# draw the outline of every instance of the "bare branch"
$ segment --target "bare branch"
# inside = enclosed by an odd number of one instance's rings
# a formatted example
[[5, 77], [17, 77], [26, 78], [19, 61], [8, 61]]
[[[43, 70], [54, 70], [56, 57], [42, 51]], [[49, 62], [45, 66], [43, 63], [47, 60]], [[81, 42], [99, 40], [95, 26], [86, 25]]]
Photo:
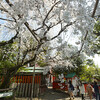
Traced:
[[1, 11], [8, 12], [6, 9], [2, 8], [0, 8]]
[[5, 12], [11, 16], [14, 20], [16, 23], [17, 21], [15, 20], [17, 19], [13, 17], [11, 13], [7, 10], [6, 9], [3, 5], [2, 6], [1, 4], [2, 8], [0, 8], [0, 10]]
[[55, 6], [59, 3], [61, 2], [59, 1], [55, 3], [48, 12], [44, 19], [43, 24], [45, 24], [45, 22], [51, 12]]
[[9, 6], [13, 6], [13, 5], [12, 2], [11, 4], [9, 0], [5, 0], [8, 4]]
[[47, 29], [44, 33], [44, 37], [46, 35], [49, 30], [60, 23], [62, 22], [60, 20], [59, 22], [51, 26], [52, 25], [48, 26], [47, 25]]
[[16, 21], [8, 19], [0, 18], [0, 20], [8, 21], [13, 22], [14, 22]]
[[31, 31], [37, 31], [42, 28], [44, 27], [42, 26], [34, 30]]
[[44, 32], [44, 36], [46, 36], [47, 32], [52, 28], [49, 26], [47, 26], [47, 30]]
[[55, 24], [51, 26], [51, 28], [61, 23], [63, 21], [61, 20], [59, 21]]
[[[50, 30], [50, 28], [52, 28], [53, 26], [48, 26], [45, 24], [45, 22], [52, 10], [53, 10], [53, 8], [59, 3], [61, 2], [59, 1], [54, 4], [48, 12], [43, 21], [43, 25], [35, 30], [32, 30], [32, 31], [38, 31], [39, 29], [43, 28], [43, 26], [46, 26], [47, 27], [47, 31], [44, 33], [44, 37], [48, 31]], [[59, 22], [56, 24], [57, 25]], [[54, 15], [52, 16], [53, 17]], [[55, 26], [55, 25], [54, 25]]]
[[91, 17], [95, 17], [94, 16], [96, 12], [96, 10], [98, 6], [99, 0], [96, 0], [96, 1], [93, 12], [91, 16]]
[[66, 25], [62, 28], [61, 29], [57, 35], [50, 39], [52, 40], [58, 37], [66, 28], [66, 27], [70, 26], [77, 21], [73, 21], [75, 22], [70, 22], [70, 23]]
[[[55, 24], [51, 26], [52, 25], [48, 26], [45, 24], [47, 27], [47, 31], [43, 34], [46, 35], [46, 34], [50, 29], [51, 28], [57, 25], [63, 21], [61, 20], [59, 21]], [[42, 26], [40, 27], [33, 31], [38, 31], [40, 29], [44, 27]]]
[[31, 30], [31, 28], [29, 26], [28, 22], [25, 22], [24, 24], [28, 29], [37, 41], [39, 42], [39, 41], [36, 35], [38, 35], [34, 32], [36, 31]]

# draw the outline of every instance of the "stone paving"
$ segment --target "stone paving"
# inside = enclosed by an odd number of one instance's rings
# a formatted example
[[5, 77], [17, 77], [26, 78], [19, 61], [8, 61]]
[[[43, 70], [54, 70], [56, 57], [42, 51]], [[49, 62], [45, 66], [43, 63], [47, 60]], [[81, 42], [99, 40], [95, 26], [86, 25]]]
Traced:
[[[41, 95], [37, 98], [33, 98], [33, 100], [69, 100], [69, 96], [68, 93], [58, 90], [55, 90], [50, 87], [49, 87], [45, 93]], [[18, 97], [16, 100], [31, 100], [27, 98], [20, 98], [18, 99]], [[73, 100], [82, 100], [81, 97], [75, 97], [75, 99]], [[86, 100], [90, 100], [87, 96], [85, 99]], [[95, 100], [97, 99], [93, 99], [91, 100]]]
[[[48, 90], [42, 95], [37, 99], [40, 100], [69, 100], [69, 96], [68, 93], [58, 90], [53, 90], [52, 88], [48, 88]], [[73, 100], [82, 100], [81, 97], [75, 97], [75, 99]], [[85, 100], [89, 100], [88, 96], [87, 98], [86, 96]], [[91, 100], [95, 100], [97, 99], [93, 99]]]

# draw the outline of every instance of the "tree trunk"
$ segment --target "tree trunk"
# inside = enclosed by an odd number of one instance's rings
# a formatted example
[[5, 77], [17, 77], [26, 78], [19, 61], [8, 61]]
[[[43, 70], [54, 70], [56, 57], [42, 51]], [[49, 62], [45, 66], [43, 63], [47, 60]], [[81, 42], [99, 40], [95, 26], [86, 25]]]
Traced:
[[[0, 86], [0, 89], [4, 89], [9, 88], [10, 84], [10, 81], [11, 77], [9, 73], [8, 72], [5, 76], [4, 74], [4, 79]], [[0, 99], [1, 100], [14, 100], [12, 96], [11, 97], [7, 98], [9, 97], [4, 97]], [[4, 90], [3, 92], [5, 92]]]
[[8, 70], [6, 74], [5, 76], [4, 74], [4, 79], [0, 87], [0, 89], [4, 89], [9, 88], [11, 81], [10, 81], [13, 76], [14, 76], [18, 69], [13, 69], [15, 70], [10, 70], [12, 71]]
[[11, 77], [9, 73], [5, 75], [4, 78], [3, 82], [1, 84], [0, 89], [4, 89], [9, 88], [10, 82]]

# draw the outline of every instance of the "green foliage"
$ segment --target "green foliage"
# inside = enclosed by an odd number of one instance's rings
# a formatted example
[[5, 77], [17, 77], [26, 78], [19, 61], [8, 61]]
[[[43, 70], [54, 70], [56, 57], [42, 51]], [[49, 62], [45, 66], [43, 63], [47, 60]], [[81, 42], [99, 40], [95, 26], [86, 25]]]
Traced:
[[94, 26], [94, 30], [97, 34], [98, 33], [100, 32], [100, 20], [98, 20]]
[[[94, 63], [91, 65], [90, 63], [86, 63], [84, 67], [84, 71], [83, 72], [80, 76], [81, 80], [83, 80], [88, 82], [92, 82], [94, 77], [94, 76], [100, 76], [99, 72], [100, 74], [100, 68], [97, 68], [97, 65], [96, 67]], [[96, 78], [98, 77], [95, 77], [95, 79]]]
[[84, 73], [84, 67], [85, 69], [84, 65], [84, 61], [81, 61], [83, 60], [79, 57], [73, 59], [73, 63], [76, 64], [77, 68], [71, 69], [71, 72], [74, 72], [79, 76]]
[[99, 19], [94, 26], [94, 28], [93, 32], [95, 35], [95, 40], [92, 40], [91, 43], [91, 51], [92, 49], [95, 54], [100, 54], [100, 19]]
[[92, 82], [94, 77], [94, 75], [96, 79], [100, 79], [100, 68], [96, 66], [95, 65], [92, 59], [87, 59], [83, 61], [82, 60], [80, 57], [77, 57], [77, 59], [73, 59], [75, 64], [77, 65], [77, 68], [76, 68], [69, 70], [70, 74], [71, 72], [75, 72], [80, 78], [80, 80], [83, 80], [87, 82]]
[[92, 49], [95, 54], [100, 54], [100, 36], [96, 36], [96, 40], [92, 41], [91, 45], [92, 43], [91, 47], [91, 51]]
[[87, 59], [86, 62], [86, 64], [91, 66], [92, 65], [94, 64], [93, 59]]
[[15, 57], [16, 59], [16, 55], [13, 51], [14, 48], [13, 47], [14, 44], [9, 44], [5, 46], [1, 46], [0, 49], [0, 71], [3, 75], [4, 72], [6, 75], [5, 71], [6, 73], [6, 70], [14, 66], [16, 61]]

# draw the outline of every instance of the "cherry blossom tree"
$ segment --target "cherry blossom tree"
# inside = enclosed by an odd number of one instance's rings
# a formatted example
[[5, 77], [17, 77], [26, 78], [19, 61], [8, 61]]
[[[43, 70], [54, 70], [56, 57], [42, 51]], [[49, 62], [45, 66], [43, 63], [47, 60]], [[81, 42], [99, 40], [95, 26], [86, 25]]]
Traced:
[[[94, 53], [89, 49], [89, 40], [93, 41], [94, 40], [96, 39], [94, 34], [92, 34], [93, 32], [94, 25], [96, 21], [96, 16], [100, 16], [97, 14], [100, 14], [100, 9], [99, 11], [100, 5], [99, 0], [12, 0], [0, 0], [0, 33], [1, 37], [3, 37], [2, 41], [0, 42], [0, 46], [4, 46], [8, 44], [17, 43], [16, 48], [14, 48], [14, 52], [17, 52], [16, 60], [17, 60], [14, 66], [10, 68], [5, 76], [4, 82], [2, 83], [1, 88], [6, 88], [10, 85], [5, 84], [5, 82], [8, 83], [10, 82], [10, 78], [16, 73], [19, 68], [33, 61], [35, 62], [37, 58], [39, 53], [44, 51], [45, 44], [46, 45], [54, 44], [54, 48], [60, 49], [58, 44], [56, 44], [57, 38], [63, 33], [65, 38], [61, 41], [59, 42], [63, 42], [65, 39], [65, 41], [66, 42], [61, 44], [61, 48], [69, 46], [64, 45], [69, 43], [66, 40], [66, 36], [67, 38], [70, 36], [72, 37], [72, 33], [73, 34], [78, 36], [77, 37], [79, 38], [77, 44], [79, 44], [80, 48], [79, 49], [75, 49], [73, 48], [68, 50], [67, 52], [71, 53], [71, 58], [77, 54], [78, 56], [81, 52], [85, 52], [89, 55]], [[7, 82], [6, 79], [8, 78], [8, 74], [11, 74], [9, 75], [9, 79]], [[71, 35], [69, 31], [69, 30], [73, 30], [71, 31]], [[72, 53], [72, 49], [74, 49], [73, 53]], [[51, 49], [53, 48], [49, 48], [47, 49]], [[17, 51], [16, 50], [17, 47]]]

